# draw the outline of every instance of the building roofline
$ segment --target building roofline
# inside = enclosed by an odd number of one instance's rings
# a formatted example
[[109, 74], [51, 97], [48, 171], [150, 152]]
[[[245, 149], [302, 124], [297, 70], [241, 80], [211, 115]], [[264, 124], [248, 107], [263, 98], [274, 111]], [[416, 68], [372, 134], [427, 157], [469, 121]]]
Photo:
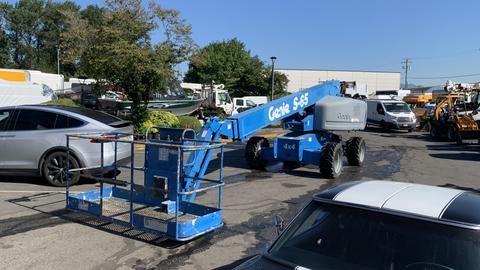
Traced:
[[275, 69], [276, 71], [283, 70], [287, 70], [306, 71], [323, 71], [330, 72], [328, 71], [339, 72], [361, 72], [380, 73], [389, 73], [400, 74], [400, 72], [398, 71], [384, 71], [366, 70], [342, 70], [324, 69], [319, 69], [301, 68], [277, 68]]

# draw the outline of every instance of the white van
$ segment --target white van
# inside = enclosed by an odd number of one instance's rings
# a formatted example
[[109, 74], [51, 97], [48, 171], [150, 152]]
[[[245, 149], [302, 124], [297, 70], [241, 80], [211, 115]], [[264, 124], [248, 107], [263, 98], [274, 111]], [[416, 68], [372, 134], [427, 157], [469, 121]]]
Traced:
[[371, 99], [367, 101], [367, 124], [370, 125], [378, 126], [384, 129], [389, 129], [408, 130], [408, 132], [412, 132], [414, 128], [415, 130], [417, 124], [415, 115], [410, 108], [407, 103], [402, 101], [392, 100]]

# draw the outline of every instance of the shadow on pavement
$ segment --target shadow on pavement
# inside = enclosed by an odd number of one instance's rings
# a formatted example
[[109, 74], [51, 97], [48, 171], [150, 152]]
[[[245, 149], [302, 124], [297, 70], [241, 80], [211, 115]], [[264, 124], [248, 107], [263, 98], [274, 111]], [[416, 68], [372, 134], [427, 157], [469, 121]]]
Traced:
[[234, 268], [238, 266], [252, 258], [256, 256], [257, 255], [253, 255], [246, 257], [236, 261], [227, 265], [226, 265], [219, 267], [213, 269], [215, 270], [229, 270]]
[[461, 145], [453, 143], [449, 143], [451, 144], [437, 145], [426, 145], [426, 146], [428, 150], [439, 151], [469, 151], [476, 152], [480, 153], [480, 145], [474, 144], [476, 145], [463, 144]]
[[[77, 223], [120, 236], [169, 249], [176, 248], [187, 244], [194, 240], [183, 242], [176, 242], [159, 235], [128, 227], [113, 223], [85, 213], [72, 211], [65, 208], [65, 194], [56, 192], [45, 192], [13, 199], [6, 200], [7, 202], [38, 212], [34, 214], [17, 217], [8, 218], [0, 220], [0, 237], [23, 233], [43, 228], [52, 227], [68, 223]], [[47, 208], [55, 210], [41, 210]], [[45, 203], [41, 201], [50, 201]]]
[[436, 154], [430, 154], [431, 157], [444, 159], [448, 159], [466, 161], [480, 161], [480, 153], [440, 153]]

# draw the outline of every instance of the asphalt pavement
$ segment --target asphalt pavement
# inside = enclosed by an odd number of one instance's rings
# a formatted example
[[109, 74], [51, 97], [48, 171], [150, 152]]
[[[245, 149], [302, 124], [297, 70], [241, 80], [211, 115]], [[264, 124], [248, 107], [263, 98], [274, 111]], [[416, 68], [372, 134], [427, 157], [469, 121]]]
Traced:
[[[102, 222], [90, 216], [65, 210], [65, 189], [47, 186], [40, 178], [24, 177], [0, 177], [0, 269], [229, 269], [236, 265], [244, 258], [263, 251], [276, 236], [272, 218], [277, 214], [282, 216], [288, 221], [317, 192], [327, 187], [340, 183], [357, 180], [378, 179], [421, 183], [441, 186], [478, 187], [480, 172], [477, 165], [480, 158], [480, 145], [458, 145], [448, 142], [431, 141], [427, 134], [419, 132], [410, 133], [402, 132], [384, 133], [378, 130], [356, 133], [365, 138], [367, 145], [367, 157], [363, 167], [345, 167], [344, 172], [337, 180], [322, 179], [317, 167], [309, 166], [285, 172], [281, 163], [270, 163], [265, 171], [248, 170], [243, 157], [245, 144], [231, 143], [226, 146], [224, 180], [226, 184], [223, 190], [224, 227], [187, 243], [180, 244], [152, 235]], [[98, 183], [84, 180], [72, 190], [83, 191], [98, 188]], [[139, 148], [136, 159], [137, 167], [143, 161], [142, 152]], [[215, 177], [219, 172], [213, 169], [207, 177]], [[136, 184], [141, 182], [141, 174], [135, 176]], [[345, 138], [355, 133], [343, 133]], [[218, 157], [214, 157], [213, 164], [218, 163]], [[128, 177], [123, 172], [120, 177]]]

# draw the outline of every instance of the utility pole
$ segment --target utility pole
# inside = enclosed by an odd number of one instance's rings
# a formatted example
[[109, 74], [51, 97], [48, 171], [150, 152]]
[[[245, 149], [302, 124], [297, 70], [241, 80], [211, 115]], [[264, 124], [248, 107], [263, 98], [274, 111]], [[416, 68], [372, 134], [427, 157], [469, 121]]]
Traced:
[[274, 99], [274, 65], [276, 59], [278, 59], [274, 56], [273, 56], [270, 58], [272, 62], [272, 73], [271, 90], [271, 101], [275, 100]]
[[60, 58], [59, 60], [60, 56], [60, 49], [61, 48], [57, 47], [57, 74], [60, 74]]
[[402, 64], [403, 64], [402, 68], [405, 69], [405, 74], [404, 81], [405, 79], [404, 85], [404, 89], [407, 89], [408, 87], [408, 72], [410, 68], [411, 60], [410, 58], [406, 58], [402, 60]]

